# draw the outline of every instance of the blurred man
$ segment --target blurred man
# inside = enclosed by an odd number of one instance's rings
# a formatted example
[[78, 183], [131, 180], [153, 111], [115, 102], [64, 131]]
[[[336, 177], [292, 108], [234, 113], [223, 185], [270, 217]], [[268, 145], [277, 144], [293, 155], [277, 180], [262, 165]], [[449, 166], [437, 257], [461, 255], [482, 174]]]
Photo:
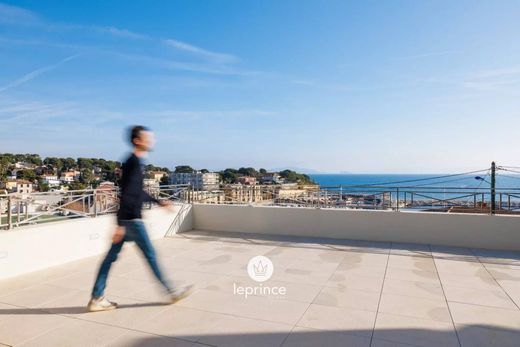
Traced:
[[175, 303], [188, 295], [192, 289], [191, 285], [174, 289], [163, 275], [158, 265], [155, 252], [149, 238], [142, 219], [141, 211], [143, 202], [147, 201], [157, 203], [163, 207], [173, 209], [170, 201], [160, 201], [152, 197], [142, 189], [144, 176], [141, 160], [154, 146], [154, 137], [152, 132], [143, 126], [134, 126], [130, 132], [130, 140], [133, 147], [133, 152], [123, 165], [120, 186], [120, 205], [117, 215], [117, 226], [113, 236], [111, 248], [101, 264], [92, 292], [90, 301], [87, 306], [88, 311], [103, 311], [117, 308], [117, 303], [109, 301], [103, 296], [109, 271], [112, 264], [117, 259], [118, 255], [126, 241], [134, 241], [142, 252], [156, 277], [167, 291], [170, 303]]

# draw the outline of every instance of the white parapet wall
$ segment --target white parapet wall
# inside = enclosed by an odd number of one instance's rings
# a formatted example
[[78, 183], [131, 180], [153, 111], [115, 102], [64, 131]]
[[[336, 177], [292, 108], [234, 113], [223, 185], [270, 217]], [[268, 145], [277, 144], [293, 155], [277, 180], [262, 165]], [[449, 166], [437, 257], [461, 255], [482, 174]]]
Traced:
[[477, 248], [509, 250], [520, 250], [520, 217], [439, 213], [425, 213], [382, 211], [304, 208], [196, 204], [193, 207], [193, 226], [195, 230], [219, 231], [319, 237], [377, 241], [403, 242]]
[[[110, 245], [112, 236], [116, 223], [114, 215], [107, 215], [94, 218], [85, 218], [26, 226], [7, 231], [0, 231], [0, 280], [58, 265], [106, 252]], [[160, 208], [145, 210], [143, 216], [150, 238], [155, 239], [164, 237], [168, 233], [173, 233], [185, 231], [191, 229], [191, 221], [190, 214], [185, 212], [181, 215], [183, 220], [179, 220], [179, 211], [185, 206], [175, 206], [173, 211]]]

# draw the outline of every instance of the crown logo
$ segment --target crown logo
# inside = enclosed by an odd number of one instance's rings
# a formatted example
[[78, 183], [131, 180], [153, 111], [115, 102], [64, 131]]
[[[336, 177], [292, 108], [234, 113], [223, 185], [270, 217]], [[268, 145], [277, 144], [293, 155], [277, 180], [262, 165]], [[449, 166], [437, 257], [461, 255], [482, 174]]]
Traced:
[[255, 264], [253, 264], [253, 266], [254, 272], [256, 276], [264, 277], [267, 275], [268, 265], [269, 264], [264, 265], [262, 262], [262, 260], [260, 260]]
[[262, 282], [266, 281], [273, 275], [274, 267], [273, 263], [268, 257], [262, 256], [256, 256], [251, 258], [249, 262], [247, 267], [247, 271], [250, 277], [254, 280], [258, 282]]

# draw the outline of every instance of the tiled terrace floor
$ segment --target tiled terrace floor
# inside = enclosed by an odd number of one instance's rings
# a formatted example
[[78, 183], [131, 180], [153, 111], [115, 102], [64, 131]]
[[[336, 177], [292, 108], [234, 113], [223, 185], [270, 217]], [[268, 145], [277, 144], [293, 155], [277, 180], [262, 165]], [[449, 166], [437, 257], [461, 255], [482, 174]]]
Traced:
[[[274, 237], [220, 233], [190, 232], [155, 242], [164, 271], [180, 283], [195, 283], [198, 289], [187, 299], [171, 306], [162, 304], [161, 291], [150, 274], [138, 251], [132, 246], [125, 248], [111, 273], [106, 295], [122, 306], [111, 312], [85, 313], [85, 307], [101, 255], [10, 280], [0, 281], [0, 344], [20, 346], [174, 346], [378, 346], [520, 346], [520, 253], [448, 248], [444, 247], [321, 239]], [[233, 284], [257, 286], [245, 272], [250, 257], [264, 254], [274, 262], [275, 274], [264, 286], [285, 286], [288, 292], [284, 297], [266, 296], [251, 296], [246, 299], [233, 293]]]

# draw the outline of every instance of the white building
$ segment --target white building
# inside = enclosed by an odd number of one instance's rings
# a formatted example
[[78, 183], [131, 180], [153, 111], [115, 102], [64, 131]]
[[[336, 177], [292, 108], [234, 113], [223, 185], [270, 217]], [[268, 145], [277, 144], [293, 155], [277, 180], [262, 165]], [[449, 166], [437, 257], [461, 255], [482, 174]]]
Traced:
[[171, 184], [189, 184], [195, 189], [208, 190], [219, 189], [220, 177], [218, 173], [205, 173], [197, 172], [195, 173], [174, 173], [170, 174], [170, 178]]
[[59, 180], [57, 175], [46, 175], [42, 176], [44, 182], [48, 184], [51, 187], [59, 186], [60, 184], [60, 180]]
[[261, 178], [261, 183], [264, 184], [280, 184], [284, 182], [284, 180], [279, 173], [265, 173]]
[[[63, 172], [60, 177], [60, 181], [64, 183], [70, 183], [76, 180], [76, 172], [72, 171], [67, 171], [69, 172]], [[78, 178], [79, 180], [79, 177]]]

